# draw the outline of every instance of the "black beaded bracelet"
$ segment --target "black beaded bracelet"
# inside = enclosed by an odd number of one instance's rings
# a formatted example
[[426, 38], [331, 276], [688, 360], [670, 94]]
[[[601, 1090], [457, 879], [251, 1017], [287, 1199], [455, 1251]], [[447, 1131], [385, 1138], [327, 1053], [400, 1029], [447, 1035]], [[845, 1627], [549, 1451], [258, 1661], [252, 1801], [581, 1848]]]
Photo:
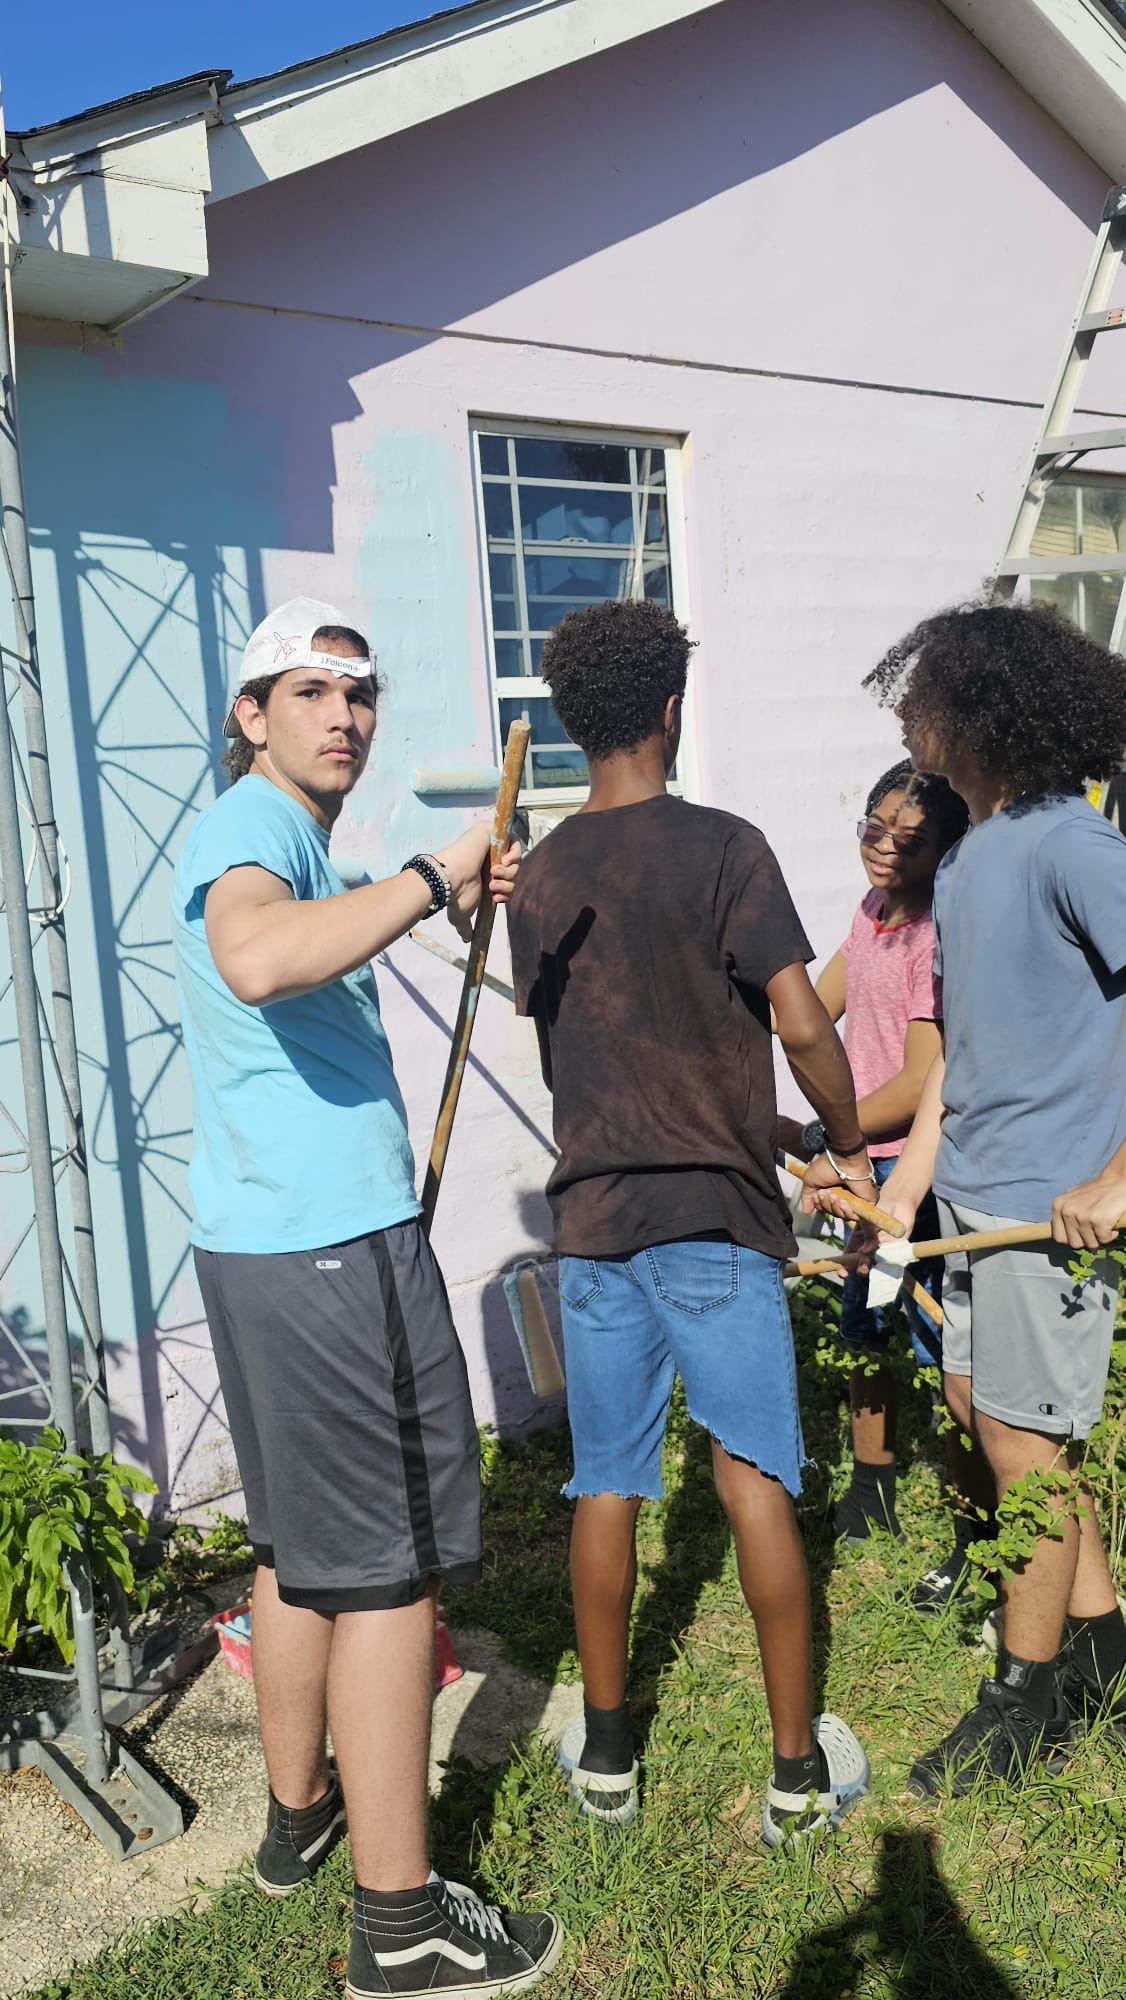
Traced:
[[433, 915], [446, 908], [450, 900], [451, 888], [449, 880], [443, 869], [432, 856], [418, 854], [404, 863], [400, 872], [415, 871], [421, 878], [430, 892], [431, 900], [428, 915]]

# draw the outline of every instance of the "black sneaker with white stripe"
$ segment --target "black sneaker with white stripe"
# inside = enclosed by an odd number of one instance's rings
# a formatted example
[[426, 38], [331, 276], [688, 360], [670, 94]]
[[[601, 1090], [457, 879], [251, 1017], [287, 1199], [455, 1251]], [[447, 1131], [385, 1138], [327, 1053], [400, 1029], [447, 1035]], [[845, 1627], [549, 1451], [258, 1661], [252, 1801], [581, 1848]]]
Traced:
[[345, 1831], [346, 1818], [343, 1797], [335, 1770], [331, 1770], [329, 1787], [323, 1797], [307, 1808], [297, 1809], [281, 1806], [271, 1793], [265, 1837], [258, 1850], [254, 1865], [255, 1882], [262, 1892], [275, 1898], [290, 1895], [309, 1881]]
[[473, 2000], [521, 1992], [535, 1984], [556, 1962], [563, 1942], [559, 1919], [546, 1912], [504, 1913], [488, 1905], [462, 1884], [433, 1880], [420, 1888], [394, 1893], [378, 1893], [356, 1888], [345, 2000], [421, 2000], [436, 1993], [446, 2000]]

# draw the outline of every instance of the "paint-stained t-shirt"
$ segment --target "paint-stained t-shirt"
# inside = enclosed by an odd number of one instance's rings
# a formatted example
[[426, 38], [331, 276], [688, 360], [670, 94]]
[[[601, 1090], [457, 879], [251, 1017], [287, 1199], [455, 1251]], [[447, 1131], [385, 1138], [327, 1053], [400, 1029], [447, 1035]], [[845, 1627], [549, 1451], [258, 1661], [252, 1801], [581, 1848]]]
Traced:
[[655, 1243], [713, 1231], [779, 1259], [792, 1253], [793, 1239], [774, 1159], [776, 1107], [772, 1042], [765, 986], [780, 970], [813, 956], [777, 863], [760, 831], [731, 815], [664, 795], [604, 812], [578, 814], [564, 821], [523, 863], [508, 914], [517, 1010], [535, 1016], [549, 1061], [560, 1159], [547, 1185], [560, 1255], [621, 1256]]
[[[928, 908], [912, 920], [887, 929], [882, 925], [883, 890], [872, 888], [858, 907], [850, 932], [840, 948], [846, 963], [846, 1008], [842, 1040], [849, 1059], [858, 1101], [877, 1091], [903, 1070], [907, 1028], [912, 1020], [942, 1021], [941, 981], [933, 970], [935, 938], [932, 911]], [[894, 1157], [901, 1151], [911, 1123], [909, 1119], [900, 1132], [882, 1141], [869, 1143], [869, 1157]]]
[[209, 886], [232, 867], [255, 864], [280, 878], [300, 901], [347, 893], [329, 857], [329, 836], [300, 804], [259, 774], [249, 774], [200, 814], [175, 871], [172, 916], [177, 981], [193, 1094], [194, 1126], [189, 1185], [194, 1211], [191, 1242], [212, 1251], [269, 1254], [326, 1246], [405, 1221], [419, 1212], [405, 1112], [381, 1018], [374, 975], [369, 964], [317, 989], [258, 1007], [241, 1002], [220, 977], [208, 944], [203, 911]]
[[945, 1023], [944, 1119], [934, 1178], [936, 1192], [968, 1207], [1029, 1221], [1047, 1220], [1054, 1197], [1100, 1173], [1126, 1138], [1126, 838], [1081, 798], [1054, 799], [1009, 808], [969, 830], [941, 863], [935, 881], [936, 970], [942, 974]]

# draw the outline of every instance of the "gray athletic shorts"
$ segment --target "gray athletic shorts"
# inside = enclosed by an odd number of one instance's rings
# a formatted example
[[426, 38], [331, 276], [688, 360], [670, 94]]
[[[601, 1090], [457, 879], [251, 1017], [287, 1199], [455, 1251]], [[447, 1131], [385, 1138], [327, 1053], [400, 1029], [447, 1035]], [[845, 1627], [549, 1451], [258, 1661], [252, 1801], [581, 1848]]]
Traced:
[[418, 1600], [436, 1575], [458, 1584], [478, 1581], [481, 1555], [479, 1449], [465, 1365], [439, 1267], [418, 1220], [308, 1252], [252, 1255], [195, 1250], [195, 1261], [246, 1502], [250, 1538], [257, 1562], [275, 1569], [282, 1601], [327, 1613], [402, 1607]]
[[[1117, 1263], [1099, 1258], [1089, 1280], [1078, 1288], [1067, 1270], [1076, 1253], [1051, 1243], [947, 1254], [943, 1287], [943, 1366], [946, 1373], [970, 1378], [973, 1408], [1020, 1430], [1084, 1439], [1099, 1420], [1106, 1384], [1120, 1273]], [[940, 1197], [938, 1203], [943, 1235], [1016, 1226], [1017, 1220], [955, 1205]]]

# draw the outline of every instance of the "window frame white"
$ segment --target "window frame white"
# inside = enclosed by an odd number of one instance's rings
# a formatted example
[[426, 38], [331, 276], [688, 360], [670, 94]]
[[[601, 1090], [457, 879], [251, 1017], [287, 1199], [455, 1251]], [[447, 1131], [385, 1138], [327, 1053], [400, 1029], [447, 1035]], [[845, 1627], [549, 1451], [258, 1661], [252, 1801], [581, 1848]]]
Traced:
[[[482, 434], [655, 449], [664, 452], [669, 577], [673, 611], [682, 624], [689, 624], [688, 574], [683, 487], [683, 454], [686, 441], [683, 434], [571, 423], [549, 419], [522, 419], [492, 414], [472, 413], [469, 418], [481, 589], [494, 733], [499, 763], [503, 755], [500, 702], [549, 696], [550, 691], [539, 675], [502, 676], [497, 670], [480, 440]], [[669, 790], [689, 798], [697, 797], [696, 743], [692, 709], [692, 671], [690, 666], [676, 781]], [[524, 786], [519, 799], [524, 806], [536, 808], [579, 807], [589, 794], [587, 783], [550, 787]], [[526, 590], [520, 536], [514, 558], [515, 588], [522, 601]], [[529, 629], [524, 603], [523, 630]]]

